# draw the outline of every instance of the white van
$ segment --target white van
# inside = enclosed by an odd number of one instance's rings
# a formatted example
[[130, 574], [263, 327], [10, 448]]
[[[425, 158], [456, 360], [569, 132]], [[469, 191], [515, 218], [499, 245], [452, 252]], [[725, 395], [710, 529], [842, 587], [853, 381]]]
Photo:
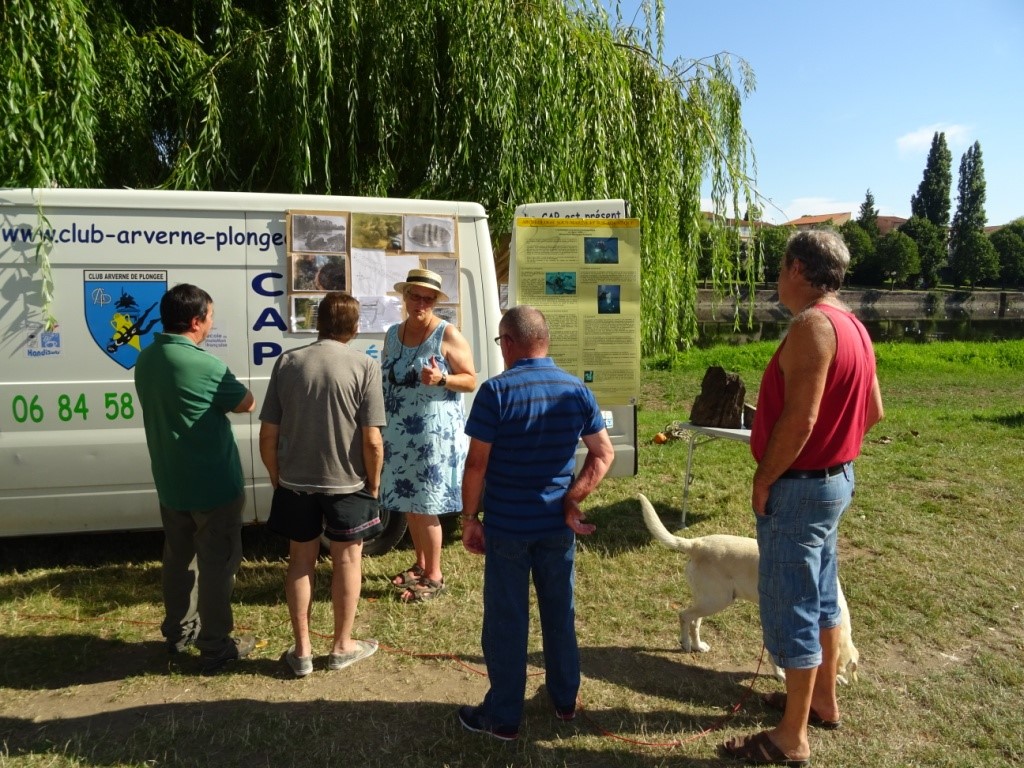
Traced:
[[[160, 329], [159, 298], [168, 287], [187, 281], [208, 290], [216, 305], [215, 325], [204, 347], [222, 359], [257, 398], [256, 414], [231, 415], [247, 485], [246, 521], [263, 522], [269, 513], [270, 485], [258, 452], [259, 411], [274, 361], [284, 350], [314, 341], [317, 292], [342, 288], [359, 297], [364, 308], [360, 334], [351, 344], [376, 357], [400, 303], [389, 290], [416, 263], [442, 273], [453, 303], [438, 310], [457, 323], [471, 345], [479, 381], [501, 372], [504, 363], [494, 342], [501, 314], [486, 212], [475, 203], [329, 196], [120, 190], [19, 189], [0, 193], [0, 536], [160, 528], [159, 513], [131, 369], [139, 352]], [[616, 419], [613, 440], [635, 447], [635, 419], [631, 413]], [[404, 532], [404, 520], [395, 520], [381, 537], [377, 552], [391, 547]], [[49, 329], [43, 312], [46, 275], [52, 275], [51, 313], [57, 324]], [[633, 452], [618, 473], [636, 473]]]

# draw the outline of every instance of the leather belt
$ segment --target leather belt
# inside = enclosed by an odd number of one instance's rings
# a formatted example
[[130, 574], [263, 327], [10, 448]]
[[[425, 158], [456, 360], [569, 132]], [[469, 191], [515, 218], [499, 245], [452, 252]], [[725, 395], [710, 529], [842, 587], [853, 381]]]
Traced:
[[790, 469], [780, 475], [778, 479], [821, 479], [837, 475], [843, 472], [849, 462], [835, 465], [822, 469]]

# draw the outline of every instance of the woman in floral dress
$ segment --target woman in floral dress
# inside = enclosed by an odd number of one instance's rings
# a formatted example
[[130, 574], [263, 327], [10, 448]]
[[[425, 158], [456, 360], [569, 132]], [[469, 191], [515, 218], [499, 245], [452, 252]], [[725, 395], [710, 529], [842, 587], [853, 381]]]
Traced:
[[476, 384], [471, 348], [459, 329], [433, 314], [435, 302], [449, 299], [441, 290], [441, 277], [428, 269], [412, 269], [404, 282], [395, 285], [395, 290], [402, 293], [408, 319], [387, 331], [381, 362], [388, 424], [383, 430], [385, 449], [381, 486], [381, 505], [390, 512], [405, 513], [416, 556], [415, 564], [392, 579], [403, 601], [413, 602], [432, 599], [445, 589], [441, 566], [442, 530], [437, 516], [461, 512], [461, 482], [467, 447], [462, 393], [474, 391]]

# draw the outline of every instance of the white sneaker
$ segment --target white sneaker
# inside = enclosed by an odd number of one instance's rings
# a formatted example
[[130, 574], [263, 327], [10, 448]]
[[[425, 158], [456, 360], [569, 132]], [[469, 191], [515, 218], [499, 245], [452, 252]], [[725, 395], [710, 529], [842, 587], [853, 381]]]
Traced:
[[378, 650], [378, 642], [375, 640], [356, 640], [357, 650], [352, 652], [339, 654], [331, 653], [328, 658], [328, 670], [336, 671], [343, 669], [371, 656]]
[[313, 659], [312, 655], [301, 657], [295, 656], [295, 646], [293, 645], [284, 653], [283, 658], [291, 669], [295, 676], [300, 678], [311, 674], [313, 670]]

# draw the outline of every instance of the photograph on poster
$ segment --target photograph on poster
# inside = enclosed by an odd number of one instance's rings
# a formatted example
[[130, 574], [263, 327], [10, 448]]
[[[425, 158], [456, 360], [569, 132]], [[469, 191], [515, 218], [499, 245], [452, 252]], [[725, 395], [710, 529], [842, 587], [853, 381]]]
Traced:
[[291, 214], [291, 235], [290, 250], [312, 252], [345, 252], [348, 247], [347, 242], [348, 214], [337, 215], [311, 214]]
[[618, 239], [614, 237], [601, 238], [595, 237], [584, 237], [584, 263], [589, 264], [619, 264]]
[[597, 295], [598, 301], [597, 308], [598, 314], [618, 314], [621, 312], [620, 297], [620, 286], [616, 284], [614, 285], [597, 285]]
[[353, 213], [351, 217], [352, 241], [352, 248], [403, 250], [403, 219], [401, 215], [395, 214], [379, 214]]
[[455, 249], [455, 239], [454, 220], [450, 218], [427, 217], [406, 215], [404, 222], [405, 250], [415, 250], [434, 253], [452, 253]]
[[563, 295], [576, 293], [576, 273], [572, 272], [548, 272], [545, 276], [545, 294], [550, 295]]
[[342, 254], [292, 254], [292, 291], [328, 291], [347, 290], [346, 267], [346, 257]]
[[314, 296], [291, 296], [292, 307], [291, 316], [292, 332], [301, 333], [316, 333], [317, 315], [319, 304], [323, 297], [322, 295]]

